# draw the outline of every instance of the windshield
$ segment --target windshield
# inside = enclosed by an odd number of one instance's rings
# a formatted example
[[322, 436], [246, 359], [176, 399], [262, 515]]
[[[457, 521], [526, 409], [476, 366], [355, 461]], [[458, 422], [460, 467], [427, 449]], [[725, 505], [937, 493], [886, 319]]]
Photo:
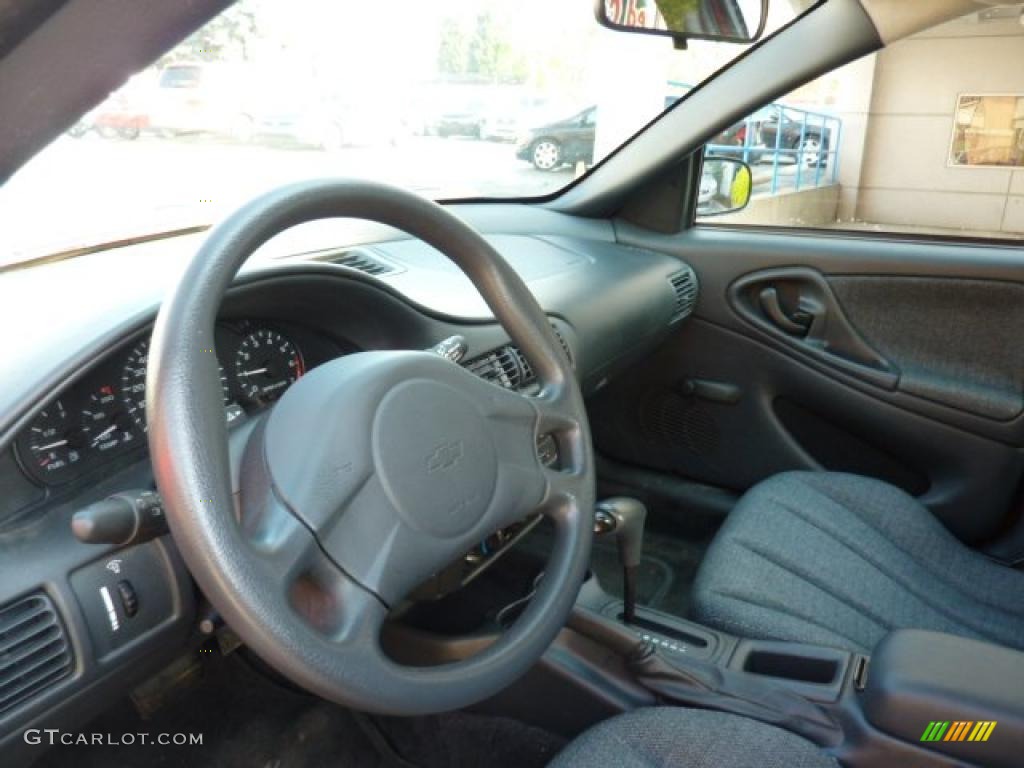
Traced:
[[[436, 199], [536, 197], [556, 192], [592, 167], [693, 87], [744, 51], [742, 45], [692, 41], [686, 50], [675, 50], [670, 39], [605, 30], [594, 20], [592, 0], [396, 0], [387, 3], [350, 0], [241, 0], [127, 82], [30, 161], [0, 189], [0, 212], [8, 245], [0, 264], [213, 222], [249, 198], [283, 183], [323, 176], [363, 177], [404, 186]], [[791, 2], [774, 2], [768, 18], [768, 34], [793, 17]], [[622, 0], [643, 7], [649, 0]]]

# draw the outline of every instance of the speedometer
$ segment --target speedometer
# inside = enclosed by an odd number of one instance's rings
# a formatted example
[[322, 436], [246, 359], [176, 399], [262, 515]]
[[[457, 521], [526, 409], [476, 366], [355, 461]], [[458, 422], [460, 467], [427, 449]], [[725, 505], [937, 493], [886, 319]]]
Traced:
[[258, 404], [265, 404], [278, 398], [288, 386], [297, 380], [304, 372], [304, 363], [296, 346], [279, 332], [264, 327], [248, 334], [239, 345], [235, 358], [235, 375], [242, 392], [247, 399]]
[[[123, 402], [128, 413], [134, 421], [145, 432], [147, 428], [145, 409], [145, 392], [148, 363], [149, 339], [147, 338], [139, 342], [133, 349], [123, 367], [121, 377], [121, 389]], [[225, 406], [229, 404], [230, 398], [226, 373], [223, 367], [219, 365], [219, 373]]]
[[147, 427], [145, 412], [145, 391], [148, 360], [149, 342], [148, 338], [138, 343], [131, 352], [122, 370], [121, 381], [122, 398], [127, 411], [137, 425], [145, 431]]

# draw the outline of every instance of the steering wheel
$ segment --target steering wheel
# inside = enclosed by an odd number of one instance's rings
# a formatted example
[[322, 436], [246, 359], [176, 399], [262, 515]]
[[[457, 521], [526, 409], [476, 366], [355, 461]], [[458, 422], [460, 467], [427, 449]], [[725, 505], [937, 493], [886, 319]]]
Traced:
[[[479, 234], [441, 206], [398, 188], [349, 179], [291, 184], [248, 203], [212, 231], [161, 308], [152, 337], [146, 395], [151, 457], [173, 538], [200, 588], [234, 631], [265, 661], [301, 686], [321, 696], [364, 711], [410, 715], [444, 711], [474, 703], [512, 683], [539, 659], [566, 621], [587, 570], [592, 533], [594, 462], [582, 394], [547, 318], [521, 279]], [[541, 390], [533, 397], [505, 390], [428, 351], [376, 351], [352, 354], [321, 365], [300, 378], [251, 430], [242, 450], [229, 449], [213, 332], [221, 300], [241, 265], [256, 248], [289, 226], [330, 217], [364, 218], [399, 228], [444, 252], [469, 277], [537, 375]], [[384, 654], [379, 637], [388, 611], [414, 588], [493, 532], [536, 511], [555, 522], [555, 544], [534, 598], [514, 625], [483, 651], [465, 660], [428, 667], [403, 666]], [[537, 455], [536, 440], [551, 433], [560, 451], [557, 468], [546, 467]]]

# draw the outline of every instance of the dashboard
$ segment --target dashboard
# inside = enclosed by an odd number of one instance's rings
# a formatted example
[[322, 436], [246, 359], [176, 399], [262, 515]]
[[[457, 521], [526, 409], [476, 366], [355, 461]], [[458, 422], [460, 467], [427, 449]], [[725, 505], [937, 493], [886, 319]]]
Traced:
[[[80, 381], [42, 408], [14, 444], [19, 466], [31, 479], [44, 486], [56, 487], [82, 480], [116, 465], [118, 459], [145, 450], [146, 433], [145, 390], [151, 328], [112, 353]], [[308, 368], [354, 350], [301, 327], [249, 318], [216, 325], [215, 340], [226, 419], [228, 423], [272, 405]]]
[[[90, 543], [72, 534], [72, 519], [85, 508], [131, 494], [159, 513], [154, 474], [148, 457], [145, 391], [150, 336], [160, 300], [197, 248], [202, 237], [189, 236], [122, 248], [5, 275], [0, 282], [0, 328], [17, 329], [29, 307], [48, 323], [6, 336], [5, 376], [0, 377], [0, 634], [17, 630], [19, 618], [30, 614], [46, 644], [46, 661], [21, 675], [14, 699], [0, 691], [0, 749], [16, 749], [20, 732], [34, 724], [80, 723], [174, 658], [195, 634], [200, 598], [169, 534], [126, 543]], [[331, 223], [305, 233], [251, 259], [227, 293], [218, 316], [215, 341], [229, 440], [244, 433], [303, 374], [336, 357], [372, 350], [426, 349], [457, 336], [464, 353], [458, 363], [495, 385], [529, 394], [537, 387], [530, 366], [465, 277], [442, 254], [395, 231]], [[528, 284], [548, 316], [586, 396], [651, 351], [693, 311], [699, 295], [695, 273], [684, 263], [663, 255], [617, 244], [609, 222], [586, 222], [524, 206], [459, 206], [459, 213], [484, 234]], [[425, 586], [428, 599], [462, 584], [502, 546], [513, 544], [529, 524], [525, 523], [468, 554], [459, 570]], [[117, 292], [81, 291], [82, 283], [124, 286]], [[538, 456], [545, 462], [547, 448], [538, 443]]]

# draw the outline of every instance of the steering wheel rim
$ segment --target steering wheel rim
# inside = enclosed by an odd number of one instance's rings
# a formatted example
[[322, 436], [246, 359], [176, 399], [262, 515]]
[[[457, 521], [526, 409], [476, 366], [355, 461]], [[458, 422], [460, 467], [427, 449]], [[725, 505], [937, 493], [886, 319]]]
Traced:
[[[258, 655], [296, 683], [328, 699], [366, 711], [411, 715], [460, 708], [493, 694], [523, 675], [563, 627], [589, 565], [595, 464], [583, 400], [570, 365], [543, 312], [521, 279], [476, 231], [437, 204], [398, 188], [363, 181], [325, 180], [289, 185], [251, 201], [212, 231], [160, 309], [152, 339], [146, 388], [151, 457], [173, 537], [199, 586], [228, 623]], [[393, 226], [425, 241], [452, 259], [470, 279], [537, 374], [541, 393], [531, 397], [503, 390], [428, 352], [360, 352], [320, 366], [295, 383], [247, 439], [237, 485], [233, 481], [214, 344], [214, 328], [221, 301], [239, 268], [253, 251], [277, 233], [301, 223], [331, 217], [363, 218]], [[433, 667], [407, 667], [394, 662], [382, 651], [378, 635], [389, 608], [430, 566], [438, 569], [458, 555], [458, 548], [488, 526], [499, 527], [532, 508], [555, 522], [555, 545], [536, 595], [515, 624], [490, 646], [469, 659]], [[555, 435], [562, 468], [544, 468], [534, 447], [538, 434]], [[313, 438], [302, 432], [320, 422]]]

